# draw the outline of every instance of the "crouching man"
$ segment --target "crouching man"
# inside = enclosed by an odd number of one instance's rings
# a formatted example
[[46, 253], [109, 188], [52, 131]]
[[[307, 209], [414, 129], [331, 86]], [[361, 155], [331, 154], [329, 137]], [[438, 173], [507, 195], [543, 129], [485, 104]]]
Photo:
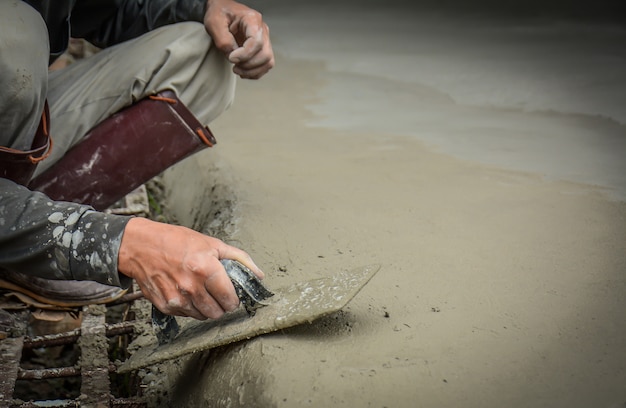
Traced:
[[[137, 218], [105, 214], [83, 204], [54, 200], [27, 187], [32, 178], [45, 173], [73, 147], [81, 143], [88, 131], [118, 112], [164, 90], [170, 90], [205, 125], [229, 107], [233, 99], [236, 77], [259, 79], [273, 67], [274, 59], [267, 26], [258, 12], [231, 0], [95, 0], [0, 0], [0, 176], [0, 259], [0, 286], [22, 292], [44, 301], [79, 304], [104, 303], [120, 296], [134, 278], [146, 297], [163, 313], [200, 319], [215, 318], [238, 307], [239, 299], [219, 260], [227, 258], [239, 261], [259, 276], [264, 275], [246, 252], [189, 229]], [[58, 71], [48, 73], [48, 66], [67, 49], [69, 37], [83, 38], [105, 50]], [[30, 159], [26, 179], [10, 176], [14, 157], [21, 155]], [[43, 132], [55, 142], [47, 142], [40, 154], [30, 154], [37, 134]]]

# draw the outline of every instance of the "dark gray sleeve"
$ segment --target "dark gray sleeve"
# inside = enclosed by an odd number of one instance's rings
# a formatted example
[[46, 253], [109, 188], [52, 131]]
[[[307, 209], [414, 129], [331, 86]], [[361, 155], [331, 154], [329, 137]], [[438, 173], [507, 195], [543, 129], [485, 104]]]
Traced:
[[72, 12], [71, 18], [72, 36], [85, 39], [97, 46], [104, 48], [136, 37], [162, 26], [179, 22], [190, 21], [202, 22], [206, 7], [206, 0], [78, 0]]
[[74, 203], [53, 201], [43, 194], [31, 191], [24, 187], [4, 178], [0, 178], [0, 269], [5, 269], [49, 279], [93, 280], [105, 284], [117, 286], [127, 286], [129, 282], [128, 278], [118, 273], [117, 266], [119, 249], [125, 226], [130, 218], [96, 212], [91, 207]]

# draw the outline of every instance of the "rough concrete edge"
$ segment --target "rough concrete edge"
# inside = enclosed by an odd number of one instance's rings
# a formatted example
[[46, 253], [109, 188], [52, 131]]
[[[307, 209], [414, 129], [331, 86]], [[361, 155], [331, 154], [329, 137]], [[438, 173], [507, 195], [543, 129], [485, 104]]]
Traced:
[[[233, 243], [240, 217], [237, 197], [232, 177], [228, 167], [211, 148], [189, 158], [169, 169], [153, 181], [151, 192], [160, 205], [161, 217], [163, 221], [185, 226], [222, 240], [229, 243]], [[138, 374], [141, 379], [147, 404], [151, 407], [180, 406], [181, 384], [186, 385], [199, 377], [203, 371], [207, 370], [207, 352], [180, 358], [139, 371]], [[188, 378], [190, 367], [194, 368], [193, 378]], [[215, 396], [218, 400], [231, 399], [227, 396]], [[179, 322], [183, 325], [190, 320], [178, 318]], [[187, 395], [187, 399], [194, 399], [194, 395]], [[201, 401], [203, 396], [197, 396]], [[144, 335], [143, 343], [147, 340]]]

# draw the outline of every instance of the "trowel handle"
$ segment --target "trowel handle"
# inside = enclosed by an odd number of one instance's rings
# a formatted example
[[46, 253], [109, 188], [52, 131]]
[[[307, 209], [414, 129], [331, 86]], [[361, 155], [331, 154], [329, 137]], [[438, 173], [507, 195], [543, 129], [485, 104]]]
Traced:
[[249, 316], [253, 316], [258, 308], [267, 304], [266, 300], [275, 295], [271, 291], [267, 289], [253, 272], [243, 264], [234, 260], [226, 259], [222, 259], [221, 262], [235, 289], [240, 301], [246, 310]]
[[167, 343], [174, 339], [179, 332], [180, 328], [174, 316], [168, 315], [162, 312], [152, 304], [152, 321], [156, 336], [159, 344]]

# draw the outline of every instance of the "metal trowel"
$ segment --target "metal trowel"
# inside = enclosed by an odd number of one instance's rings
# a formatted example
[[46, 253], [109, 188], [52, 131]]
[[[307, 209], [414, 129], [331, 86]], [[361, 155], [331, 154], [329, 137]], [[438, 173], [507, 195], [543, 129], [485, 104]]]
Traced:
[[127, 360], [120, 365], [117, 371], [121, 373], [139, 369], [196, 352], [206, 350], [308, 322], [337, 311], [344, 307], [379, 270], [380, 265], [370, 265], [338, 273], [331, 276], [298, 283], [278, 289], [273, 293], [266, 289], [248, 268], [237, 262], [229, 261], [223, 263], [241, 301], [242, 306], [219, 319], [201, 322], [196, 320], [179, 330], [175, 318], [163, 315], [153, 315], [153, 320], [157, 325], [157, 334], [160, 340], [138, 350]]

